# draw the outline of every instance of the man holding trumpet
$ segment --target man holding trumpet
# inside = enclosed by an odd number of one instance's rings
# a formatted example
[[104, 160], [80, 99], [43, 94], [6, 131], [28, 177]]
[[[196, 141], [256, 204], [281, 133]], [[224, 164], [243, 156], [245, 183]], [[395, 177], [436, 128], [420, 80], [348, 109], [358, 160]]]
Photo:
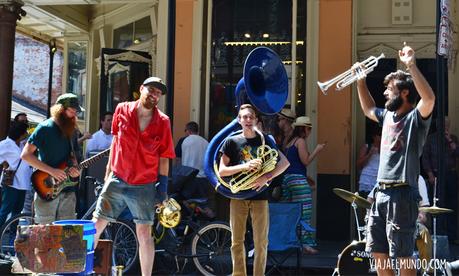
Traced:
[[[383, 127], [382, 132], [380, 159], [377, 181], [378, 185], [374, 203], [371, 209], [368, 222], [366, 250], [373, 254], [378, 275], [394, 275], [394, 268], [400, 268], [400, 275], [415, 275], [416, 271], [412, 257], [415, 245], [414, 236], [418, 211], [419, 194], [417, 185], [419, 174], [419, 160], [431, 121], [431, 115], [435, 102], [435, 96], [432, 89], [416, 65], [414, 51], [410, 46], [404, 44], [403, 50], [399, 50], [400, 61], [405, 65], [408, 72], [400, 70], [388, 74], [383, 81], [386, 87], [384, 94], [386, 98], [385, 108], [377, 108], [365, 81], [365, 67], [359, 63], [354, 64], [351, 70], [357, 77], [357, 87], [360, 103], [364, 114], [370, 119], [379, 123]], [[420, 101], [415, 105], [419, 93]]]

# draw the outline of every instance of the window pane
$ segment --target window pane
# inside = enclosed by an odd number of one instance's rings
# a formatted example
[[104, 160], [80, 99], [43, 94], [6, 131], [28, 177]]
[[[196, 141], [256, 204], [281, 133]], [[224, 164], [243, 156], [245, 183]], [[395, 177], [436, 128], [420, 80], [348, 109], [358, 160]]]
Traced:
[[152, 31], [150, 17], [145, 17], [135, 22], [134, 40], [134, 44], [139, 44], [148, 40], [152, 37]]
[[[291, 61], [291, 28], [292, 0], [214, 0], [212, 15], [212, 39], [211, 62], [211, 76], [209, 136], [211, 137], [236, 117], [235, 100], [234, 92], [237, 82], [241, 79], [245, 60], [250, 51], [257, 47], [253, 42], [264, 42], [264, 46], [268, 47], [275, 51], [283, 61]], [[275, 120], [262, 118], [266, 123], [265, 130], [270, 130]]]
[[[68, 68], [67, 93], [73, 93], [77, 95], [79, 99], [81, 105], [86, 109], [86, 87], [87, 75], [86, 68], [87, 46], [87, 41], [72, 41], [68, 43]], [[79, 114], [79, 119], [84, 119], [84, 114], [83, 112]]]
[[113, 47], [119, 49], [123, 49], [128, 47], [132, 45], [133, 41], [133, 27], [134, 25], [135, 24], [131, 23], [129, 24], [121, 27], [114, 30], [114, 37], [113, 42], [114, 40]]

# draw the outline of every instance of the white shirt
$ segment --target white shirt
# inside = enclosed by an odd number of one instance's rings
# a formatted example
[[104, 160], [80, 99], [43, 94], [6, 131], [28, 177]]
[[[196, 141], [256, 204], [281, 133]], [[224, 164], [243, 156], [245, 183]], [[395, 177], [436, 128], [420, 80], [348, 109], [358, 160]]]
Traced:
[[378, 153], [372, 153], [367, 163], [362, 170], [359, 179], [359, 191], [364, 191], [366, 192], [371, 191], [377, 181], [377, 177], [379, 165], [380, 154]]
[[[430, 205], [427, 190], [426, 183], [423, 177], [421, 176], [419, 176], [418, 181], [418, 188], [421, 199], [419, 203], [420, 208], [421, 207]], [[374, 193], [375, 189], [378, 185], [377, 183], [375, 186], [368, 195], [369, 198], [373, 198], [374, 200]]]
[[425, 179], [421, 176], [419, 176], [418, 183], [418, 185], [419, 193], [421, 197], [421, 201], [419, 202], [419, 206], [422, 207], [426, 206], [430, 206], [427, 189], [426, 183]]
[[199, 170], [197, 177], [205, 177], [203, 165], [204, 161], [204, 156], [208, 146], [208, 141], [199, 135], [192, 134], [187, 137], [184, 140], [181, 147], [182, 149], [182, 157], [181, 159], [182, 165], [191, 167]]
[[99, 152], [106, 149], [110, 148], [112, 142], [113, 136], [112, 134], [105, 134], [105, 132], [101, 129], [100, 128], [97, 132], [92, 135], [92, 138], [87, 141], [86, 150], [86, 157], [88, 157], [89, 153], [92, 152]]
[[9, 165], [9, 169], [14, 170], [18, 169], [15, 174], [12, 187], [21, 190], [31, 190], [31, 176], [33, 171], [31, 166], [23, 159], [19, 166], [20, 157], [22, 150], [13, 140], [8, 137], [0, 142], [0, 163], [3, 163], [5, 160]]

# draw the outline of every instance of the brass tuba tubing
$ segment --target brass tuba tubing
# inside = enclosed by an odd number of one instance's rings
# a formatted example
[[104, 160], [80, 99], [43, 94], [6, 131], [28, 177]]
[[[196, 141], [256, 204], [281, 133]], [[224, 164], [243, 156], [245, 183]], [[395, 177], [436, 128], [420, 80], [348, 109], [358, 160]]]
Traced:
[[359, 63], [365, 67], [360, 73], [361, 74], [356, 74], [352, 68], [329, 80], [325, 82], [316, 82], [324, 95], [327, 95], [327, 90], [336, 83], [334, 90], [339, 91], [343, 89], [353, 83], [360, 78], [364, 77], [369, 73], [371, 73], [378, 64], [379, 59], [386, 57], [382, 52], [381, 55], [377, 57], [371, 56]]

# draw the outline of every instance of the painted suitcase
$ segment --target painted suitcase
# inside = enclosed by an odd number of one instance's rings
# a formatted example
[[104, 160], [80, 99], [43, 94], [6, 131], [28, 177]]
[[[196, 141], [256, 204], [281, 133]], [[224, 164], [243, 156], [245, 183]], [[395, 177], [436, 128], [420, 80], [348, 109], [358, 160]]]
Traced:
[[83, 225], [34, 225], [32, 226], [19, 226], [18, 229], [19, 232], [14, 243], [17, 256], [21, 265], [26, 268], [36, 273], [71, 273], [80, 272], [85, 270], [86, 254], [86, 248], [87, 244], [83, 237]]

